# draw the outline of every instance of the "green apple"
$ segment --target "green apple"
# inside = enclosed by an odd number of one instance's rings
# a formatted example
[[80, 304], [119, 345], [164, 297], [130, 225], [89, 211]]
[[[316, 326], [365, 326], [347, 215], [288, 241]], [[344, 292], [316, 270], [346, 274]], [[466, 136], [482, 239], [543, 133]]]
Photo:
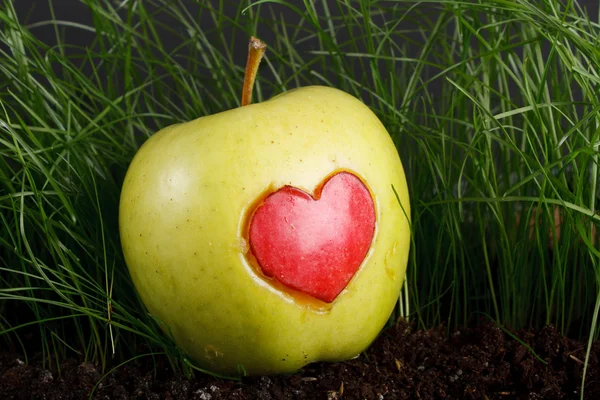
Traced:
[[[285, 92], [269, 100], [168, 127], [148, 139], [135, 156], [126, 175], [121, 196], [119, 223], [124, 256], [137, 291], [150, 312], [172, 336], [180, 348], [187, 353], [203, 368], [225, 374], [247, 373], [252, 375], [291, 372], [313, 361], [340, 361], [354, 357], [367, 348], [383, 327], [395, 306], [405, 274], [410, 244], [409, 220], [410, 214], [408, 190], [402, 165], [395, 147], [386, 129], [370, 109], [354, 97], [334, 88], [311, 86]], [[249, 240], [249, 224], [269, 195], [287, 187], [313, 195], [315, 204], [326, 180], [341, 172], [349, 172], [363, 183], [371, 197], [375, 221], [365, 251], [346, 283], [331, 295], [319, 296], [319, 289], [302, 291], [303, 277], [299, 288], [280, 280], [278, 275], [264, 273]], [[316, 277], [327, 284], [328, 276]]]

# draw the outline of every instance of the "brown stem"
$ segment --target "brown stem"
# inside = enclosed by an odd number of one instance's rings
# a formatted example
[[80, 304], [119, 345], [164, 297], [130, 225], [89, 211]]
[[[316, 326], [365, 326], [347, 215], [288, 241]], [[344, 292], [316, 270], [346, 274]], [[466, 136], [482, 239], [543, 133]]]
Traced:
[[241, 105], [244, 106], [251, 104], [251, 100], [254, 83], [260, 62], [266, 50], [267, 45], [257, 38], [251, 37], [249, 42], [248, 55], [245, 72], [242, 92]]

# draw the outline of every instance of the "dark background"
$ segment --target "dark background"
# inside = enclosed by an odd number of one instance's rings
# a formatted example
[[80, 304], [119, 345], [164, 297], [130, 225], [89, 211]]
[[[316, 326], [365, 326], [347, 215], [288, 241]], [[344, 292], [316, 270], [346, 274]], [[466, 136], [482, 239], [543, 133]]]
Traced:
[[[39, 24], [52, 19], [81, 23], [89, 26], [93, 25], [92, 14], [83, 0], [13, 0], [14, 5], [20, 20], [29, 27], [34, 35], [49, 45], [56, 45], [56, 37], [54, 29], [50, 24]], [[208, 31], [214, 27], [214, 22], [207, 12], [202, 13], [198, 12], [201, 8], [219, 7], [220, 2], [216, 0], [180, 0], [192, 15], [200, 15], [199, 25]], [[273, 16], [292, 25], [298, 22], [301, 18], [293, 10], [286, 6], [274, 3], [268, 3], [269, 10], [263, 5], [261, 9], [261, 15], [266, 18]], [[94, 41], [94, 33], [74, 27], [63, 28], [64, 35], [63, 40], [69, 44], [79, 46], [88, 46]], [[247, 36], [238, 34], [230, 38], [240, 50], [235, 52], [237, 65], [244, 65], [246, 56]], [[591, 20], [598, 22], [600, 0], [573, 0], [586, 10]], [[225, 1], [222, 11], [228, 17], [235, 18], [241, 4], [245, 6], [251, 5], [255, 1], [245, 0]], [[335, 0], [311, 0], [319, 16], [323, 18], [324, 12], [323, 3], [327, 4], [329, 10], [333, 16], [340, 14]], [[258, 24], [257, 32], [251, 32], [268, 43], [273, 43], [272, 32], [269, 27]], [[159, 32], [166, 49], [175, 48], [179, 43], [179, 38], [166, 32]], [[314, 42], [306, 41], [299, 44], [297, 51], [301, 53], [312, 49]], [[169, 4], [169, 0], [157, 2], [144, 0], [144, 6], [149, 9], [155, 8], [159, 5]], [[437, 11], [435, 5], [424, 4], [420, 6], [430, 11], [432, 19], [435, 19]], [[158, 11], [155, 18], [160, 19], [164, 18], [171, 28], [177, 29], [176, 22], [166, 20], [166, 16]], [[300, 0], [292, 0], [288, 2], [300, 9], [305, 10], [304, 2]], [[384, 5], [395, 6], [399, 1], [374, 1], [378, 5]], [[401, 28], [406, 29], [410, 26], [410, 22], [406, 21]], [[415, 45], [414, 50], [416, 55], [421, 48]], [[421, 36], [415, 35], [415, 40], [422, 40]], [[534, 2], [542, 0], [530, 0]], [[242, 23], [246, 20], [242, 17]]]
[[[256, 23], [247, 14], [239, 16], [239, 9], [256, 2], [247, 0], [220, 1], [216, 0], [143, 0], [144, 9], [150, 10], [153, 19], [165, 25], [168, 29], [159, 30], [158, 34], [166, 52], [176, 49], [187, 35], [183, 25], [163, 10], [173, 4], [178, 8], [184, 5], [206, 35], [217, 51], [224, 42], [215, 29], [215, 23], [207, 9], [221, 9], [226, 21], [236, 21], [224, 24], [223, 36], [233, 55], [233, 66], [240, 69], [240, 79], [246, 59], [248, 35], [256, 35], [268, 44], [267, 59], [275, 60], [275, 51], [286, 51], [277, 47], [277, 41], [269, 19], [275, 16], [278, 25], [283, 21], [292, 26], [297, 26], [302, 17], [285, 5], [274, 3], [252, 7], [255, 12], [260, 10], [260, 16], [264, 19]], [[20, 19], [35, 37], [50, 46], [57, 45], [57, 32], [52, 24], [43, 22], [53, 20], [61, 21], [59, 32], [64, 46], [62, 51], [80, 53], [82, 47], [93, 47], [96, 35], [93, 31], [66, 25], [62, 22], [78, 23], [88, 26], [94, 25], [91, 11], [86, 3], [109, 4], [114, 8], [122, 2], [107, 0], [13, 0], [13, 4]], [[341, 81], [339, 75], [329, 74], [327, 62], [301, 71], [299, 81], [296, 76], [278, 87], [268, 68], [261, 68], [260, 78], [262, 83], [260, 96], [264, 99], [289, 88], [318, 83], [312, 75], [313, 69], [338, 88], [348, 91], [347, 82]], [[416, 58], [422, 49], [423, 35], [416, 31], [417, 25], [409, 20], [403, 21], [399, 28], [406, 33], [399, 34], [394, 40], [401, 41], [406, 50], [406, 56]], [[367, 73], [369, 60], [353, 58], [344, 60], [346, 74], [364, 87], [374, 87], [375, 83]], [[429, 2], [418, 5], [415, 9], [421, 24], [427, 19], [434, 21], [442, 8], [439, 4]], [[316, 39], [299, 41], [294, 49], [305, 61], [315, 58], [306, 52], [313, 50], [323, 50], [322, 44]], [[334, 18], [340, 13], [337, 0], [311, 0], [319, 17], [325, 18], [325, 4]], [[599, 0], [573, 0], [587, 11], [589, 18], [598, 23]], [[378, 7], [393, 7], [402, 2], [405, 8], [415, 3], [405, 1], [372, 1]], [[336, 32], [339, 43], [357, 35], [352, 29]], [[192, 57], [189, 45], [177, 50], [177, 57]], [[440, 94], [440, 81], [435, 81], [428, 88], [437, 98]], [[194, 76], [200, 80], [212, 80], [210, 71], [206, 69]], [[292, 0], [288, 2], [304, 12], [306, 8], [302, 0]], [[304, 21], [304, 36], [315, 31], [308, 22]], [[375, 98], [368, 99], [369, 93], [358, 93], [366, 103], [376, 102]], [[379, 71], [387, 71], [398, 75], [398, 70], [391, 71], [380, 61], [374, 61], [383, 64], [378, 66]], [[124, 2], [121, 18], [127, 20], [127, 8], [131, 2]], [[365, 51], [364, 43], [357, 39], [358, 51]], [[291, 71], [280, 70], [280, 76], [291, 77]], [[373, 16], [374, 23], [384, 22], [377, 16]], [[407, 64], [396, 68], [412, 68], [412, 64]], [[395, 15], [386, 16], [387, 21], [394, 20]], [[237, 105], [228, 103], [224, 108], [230, 108]], [[104, 79], [119, 79], [107, 75]], [[356, 1], [348, 0], [351, 4], [356, 5]], [[86, 66], [83, 71], [91, 73]], [[423, 76], [431, 75], [426, 70]], [[535, 3], [542, 0], [529, 0]], [[413, 27], [416, 32], [409, 32]], [[276, 64], [281, 68], [283, 63]], [[223, 111], [216, 109], [211, 112]]]
[[[21, 20], [27, 24], [31, 24], [52, 19], [51, 4], [53, 8], [54, 18], [58, 20], [71, 21], [92, 25], [91, 14], [87, 5], [81, 0], [55, 0], [51, 3], [47, 0], [13, 0], [14, 5]], [[594, 21], [598, 22], [600, 0], [573, 0], [587, 10], [589, 17]], [[289, 8], [280, 4], [273, 3], [268, 5], [273, 8], [277, 16], [291, 22], [298, 19], [298, 15]], [[79, 30], [69, 38], [69, 42], [75, 45], [85, 45], [93, 41], [93, 33]], [[181, 0], [192, 12], [202, 6], [217, 6], [219, 2], [215, 0]], [[250, 5], [253, 1], [230, 1], [223, 10], [226, 15], [230, 16], [236, 12], [240, 3]], [[36, 36], [47, 38], [51, 41], [54, 34], [51, 26], [34, 28]], [[329, 6], [331, 13], [335, 15], [337, 11], [336, 0], [312, 0], [318, 12], [323, 9], [318, 6], [325, 1]], [[292, 0], [288, 2], [303, 10], [305, 5], [302, 0]], [[210, 25], [211, 21], [206, 15], [200, 24]], [[380, 1], [376, 3], [385, 3], [393, 5], [396, 1]]]
[[[55, 28], [50, 24], [41, 24], [41, 22], [52, 20], [75, 22], [89, 26], [93, 26], [92, 13], [84, 0], [13, 0], [14, 6], [21, 22], [30, 28], [31, 33], [50, 46], [57, 44]], [[178, 30], [185, 36], [183, 26], [177, 27], [177, 22], [160, 9], [166, 5], [178, 3], [183, 4], [194, 17], [199, 16], [198, 24], [205, 32], [209, 32], [215, 27], [215, 23], [207, 11], [201, 12], [201, 9], [214, 9], [219, 10], [220, 0], [184, 0], [178, 1], [160, 0], [156, 1], [144, 0], [144, 7], [151, 12], [156, 12], [154, 17], [174, 30]], [[74, 27], [61, 26], [62, 37], [63, 43], [76, 46], [88, 46], [93, 43], [95, 34], [89, 31]], [[290, 24], [297, 24], [301, 17], [288, 7], [280, 4], [268, 4], [269, 12], [263, 4], [260, 15], [268, 19], [272, 11], [279, 20], [283, 20]], [[248, 35], [243, 35], [241, 29], [232, 29], [225, 29], [225, 34], [231, 34], [226, 40], [234, 40], [234, 44], [241, 50], [235, 52], [236, 64], [243, 67], [245, 63]], [[254, 1], [226, 0], [222, 9], [226, 18], [236, 19], [241, 4], [245, 7], [249, 5]], [[181, 38], [166, 31], [158, 32], [165, 49], [173, 49], [180, 44]], [[273, 33], [269, 27], [258, 24], [258, 31], [252, 33], [268, 43], [273, 43], [272, 37]], [[293, 4], [304, 11], [304, 3], [300, 0], [291, 0]], [[337, 10], [336, 2], [328, 0], [331, 12], [335, 14]], [[305, 42], [306, 46], [301, 46], [297, 50], [301, 52], [311, 49], [311, 43]], [[121, 17], [126, 21], [127, 7], [123, 7]], [[251, 20], [242, 16], [241, 22], [251, 25]], [[215, 43], [221, 43], [220, 38], [214, 36]], [[323, 9], [317, 5], [316, 9], [320, 13]], [[119, 2], [111, 2], [113, 8]]]

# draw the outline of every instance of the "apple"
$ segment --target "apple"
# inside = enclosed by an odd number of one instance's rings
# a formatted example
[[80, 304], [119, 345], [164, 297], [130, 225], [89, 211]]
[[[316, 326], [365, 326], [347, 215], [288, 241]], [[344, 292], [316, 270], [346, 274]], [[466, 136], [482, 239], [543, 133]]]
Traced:
[[175, 341], [200, 367], [217, 373], [254, 375], [292, 372], [314, 361], [342, 361], [356, 356], [369, 346], [387, 321], [397, 301], [406, 270], [410, 241], [410, 205], [405, 175], [396, 148], [384, 126], [367, 106], [344, 91], [322, 86], [311, 86], [291, 90], [258, 104], [252, 104], [164, 128], [146, 141], [136, 154], [125, 176], [120, 203], [119, 220], [122, 248], [133, 283], [147, 309]]

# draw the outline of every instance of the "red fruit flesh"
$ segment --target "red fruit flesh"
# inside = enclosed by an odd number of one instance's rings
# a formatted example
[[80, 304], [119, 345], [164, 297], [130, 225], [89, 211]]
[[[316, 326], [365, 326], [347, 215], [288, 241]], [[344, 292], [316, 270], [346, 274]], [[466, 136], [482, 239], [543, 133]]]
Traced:
[[362, 263], [371, 245], [375, 227], [375, 212], [373, 200], [369, 191], [361, 180], [349, 172], [341, 172], [332, 176], [313, 197], [304, 191], [290, 186], [286, 186], [269, 195], [256, 209], [250, 221], [249, 232], [250, 248], [264, 275], [276, 279], [285, 286], [301, 292], [328, 303], [332, 302], [348, 284]]

